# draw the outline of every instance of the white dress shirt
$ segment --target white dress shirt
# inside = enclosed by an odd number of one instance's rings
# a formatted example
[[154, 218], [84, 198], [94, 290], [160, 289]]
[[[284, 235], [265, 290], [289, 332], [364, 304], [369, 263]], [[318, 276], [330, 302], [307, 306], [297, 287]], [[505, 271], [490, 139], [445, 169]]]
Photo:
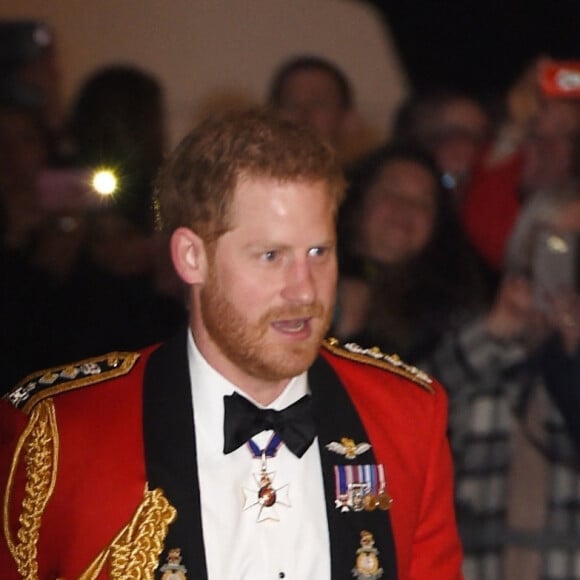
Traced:
[[[249, 398], [210, 366], [198, 350], [190, 332], [188, 344], [188, 353], [194, 410], [197, 460], [200, 486], [203, 533], [209, 580], [273, 580], [283, 578], [287, 580], [330, 579], [330, 548], [320, 456], [316, 439], [300, 460], [282, 444], [276, 456], [267, 460], [267, 471], [272, 474], [272, 482], [279, 498], [270, 509], [257, 504], [258, 484], [256, 478], [260, 472], [261, 460], [252, 456], [249, 446], [245, 445], [225, 456], [223, 452], [223, 424], [224, 412], [223, 397], [235, 391]], [[282, 393], [268, 408], [280, 410], [295, 402], [308, 392], [307, 375], [303, 374], [292, 379]], [[254, 440], [261, 449], [268, 444], [273, 432], [269, 431], [255, 435]]]

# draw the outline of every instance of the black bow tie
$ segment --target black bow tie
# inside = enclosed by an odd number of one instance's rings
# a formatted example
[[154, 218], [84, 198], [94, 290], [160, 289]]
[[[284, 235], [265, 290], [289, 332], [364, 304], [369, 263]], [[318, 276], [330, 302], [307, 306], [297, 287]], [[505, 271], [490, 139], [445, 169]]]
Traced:
[[311, 398], [307, 394], [299, 400], [282, 411], [277, 411], [270, 409], [260, 409], [245, 398], [236, 393], [230, 396], [224, 396], [224, 406], [225, 410], [224, 423], [224, 453], [227, 454], [235, 450], [244, 444], [256, 434], [266, 430], [273, 430], [296, 457], [301, 457], [310, 446], [315, 436], [316, 431], [311, 409]]

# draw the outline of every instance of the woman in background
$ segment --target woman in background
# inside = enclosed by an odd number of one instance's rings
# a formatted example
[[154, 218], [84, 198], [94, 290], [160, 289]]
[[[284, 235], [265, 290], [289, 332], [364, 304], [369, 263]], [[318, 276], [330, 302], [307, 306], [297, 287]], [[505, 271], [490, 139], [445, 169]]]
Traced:
[[451, 192], [442, 187], [439, 170], [427, 152], [411, 148], [383, 147], [370, 154], [358, 167], [351, 180], [352, 187], [341, 217], [341, 233], [339, 303], [334, 332], [340, 339], [353, 340], [365, 346], [378, 346], [384, 351], [397, 353], [409, 362], [420, 360], [429, 354], [447, 329], [483, 304], [485, 296], [483, 277], [478, 260], [459, 225]]

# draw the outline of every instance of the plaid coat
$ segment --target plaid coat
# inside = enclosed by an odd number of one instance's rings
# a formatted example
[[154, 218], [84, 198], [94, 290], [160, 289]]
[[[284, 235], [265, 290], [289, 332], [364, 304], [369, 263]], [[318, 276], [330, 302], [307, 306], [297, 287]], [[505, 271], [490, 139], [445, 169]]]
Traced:
[[[460, 531], [465, 553], [464, 570], [466, 580], [515, 580], [503, 576], [504, 556], [507, 548], [515, 546], [537, 551], [541, 562], [540, 579], [545, 580], [580, 580], [580, 455], [565, 421], [545, 383], [546, 365], [528, 351], [522, 341], [497, 341], [485, 332], [483, 321], [477, 319], [446, 339], [429, 362], [423, 366], [446, 386], [450, 401], [450, 435], [456, 475], [456, 505]], [[530, 446], [540, 453], [545, 466], [544, 496], [545, 500], [543, 524], [540, 529], [532, 532], [511, 528], [507, 521], [508, 505], [508, 475], [512, 465], [515, 434], [521, 428]], [[530, 402], [535, 395], [541, 398], [542, 418], [539, 435], [529, 428]], [[559, 378], [571, 384], [569, 370], [562, 361]], [[549, 359], [552, 381], [556, 383], [554, 364], [556, 360], [552, 354]], [[523, 485], [536, 485], [530, 479]]]

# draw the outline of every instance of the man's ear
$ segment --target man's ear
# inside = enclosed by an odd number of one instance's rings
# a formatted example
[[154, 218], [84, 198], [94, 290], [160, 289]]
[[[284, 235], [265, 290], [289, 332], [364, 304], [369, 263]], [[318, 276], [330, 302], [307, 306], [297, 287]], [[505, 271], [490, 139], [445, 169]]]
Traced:
[[171, 256], [174, 267], [180, 278], [188, 285], [205, 283], [207, 265], [205, 247], [204, 241], [194, 232], [188, 228], [184, 227], [180, 227], [173, 232], [170, 243], [171, 251]]

